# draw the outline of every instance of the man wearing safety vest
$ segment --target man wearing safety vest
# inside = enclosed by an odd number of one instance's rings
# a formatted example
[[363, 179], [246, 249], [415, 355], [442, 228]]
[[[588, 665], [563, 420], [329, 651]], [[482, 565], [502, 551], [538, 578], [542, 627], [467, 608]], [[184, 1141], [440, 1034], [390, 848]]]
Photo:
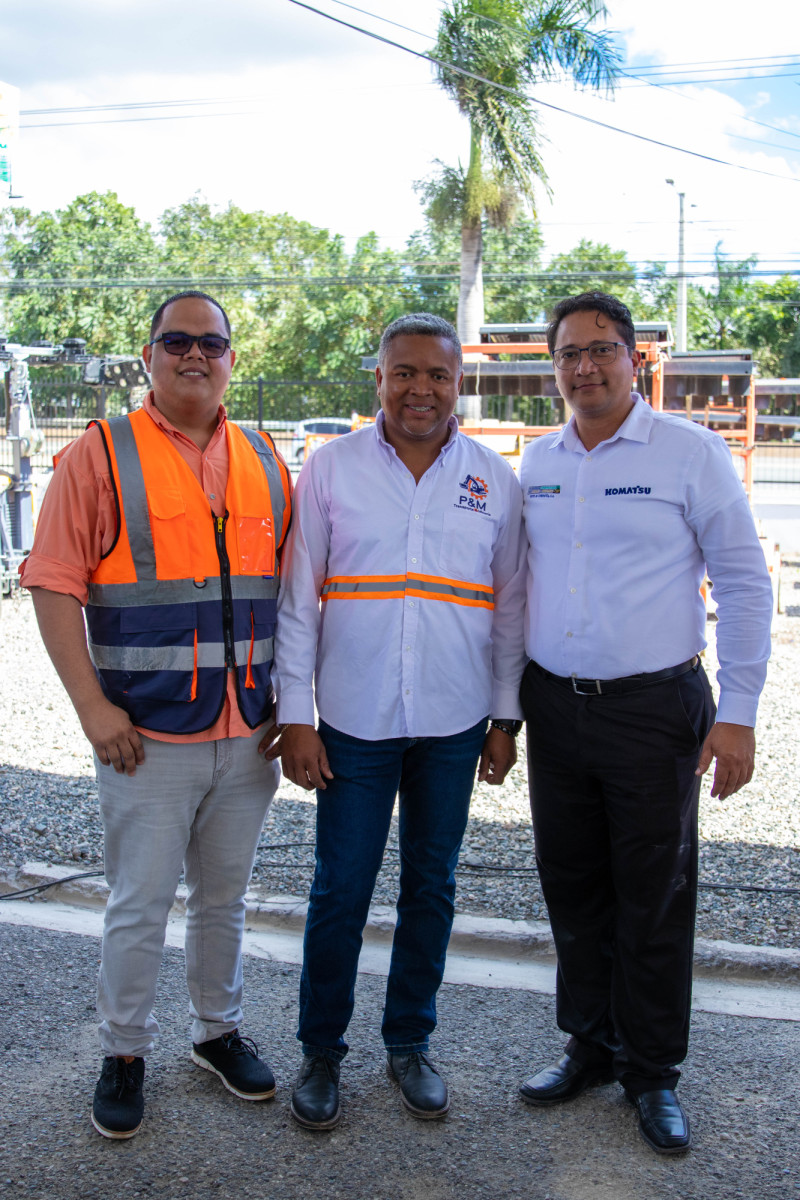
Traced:
[[31, 590], [43, 640], [94, 749], [110, 897], [106, 913], [98, 991], [103, 1068], [94, 1097], [92, 1122], [108, 1138], [130, 1138], [142, 1121], [144, 1063], [159, 1029], [152, 1010], [168, 915], [183, 866], [187, 890], [186, 966], [193, 1022], [193, 1060], [244, 1100], [269, 1099], [275, 1092], [274, 1076], [252, 1042], [239, 1036], [242, 992], [241, 946], [246, 890], [263, 821], [279, 780], [276, 765], [263, 757], [275, 729], [270, 673], [278, 587], [278, 552], [289, 522], [291, 487], [288, 470], [268, 437], [228, 422], [222, 402], [235, 358], [228, 318], [220, 304], [202, 292], [174, 295], [157, 310], [143, 354], [153, 385], [143, 407], [127, 416], [94, 422], [61, 456], [42, 505], [33, 550], [22, 569], [22, 583]]
[[[449, 1108], [448, 1089], [427, 1055], [454, 911], [454, 875], [475, 777], [499, 785], [516, 760], [515, 738], [520, 726], [518, 687], [523, 668], [524, 551], [519, 488], [511, 468], [493, 451], [461, 433], [453, 415], [462, 378], [461, 345], [453, 326], [429, 314], [412, 314], [391, 323], [381, 338], [376, 375], [381, 410], [374, 424], [323, 445], [309, 457], [298, 479], [280, 608], [274, 670], [284, 774], [304, 788], [317, 788], [316, 868], [306, 924], [298, 1033], [304, 1060], [292, 1097], [292, 1114], [305, 1129], [330, 1130], [340, 1121], [339, 1083], [363, 929], [399, 791], [400, 891], [382, 1031], [390, 1079], [398, 1083], [405, 1108], [416, 1118], [441, 1118]], [[314, 693], [320, 720], [314, 727]]]

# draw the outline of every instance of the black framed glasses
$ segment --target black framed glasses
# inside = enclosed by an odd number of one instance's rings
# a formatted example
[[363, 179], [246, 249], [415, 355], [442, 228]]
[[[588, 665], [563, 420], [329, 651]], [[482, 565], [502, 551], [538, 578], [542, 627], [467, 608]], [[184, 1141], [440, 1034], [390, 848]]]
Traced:
[[586, 352], [593, 363], [601, 366], [610, 364], [616, 360], [618, 347], [625, 347], [625, 343], [613, 342], [596, 342], [589, 346], [581, 348], [575, 347], [568, 347], [554, 351], [552, 356], [555, 366], [559, 369], [565, 371], [576, 369], [580, 362], [582, 353]]
[[230, 339], [219, 335], [202, 335], [198, 336], [178, 331], [163, 333], [150, 342], [151, 346], [160, 341], [168, 355], [181, 356], [188, 352], [196, 342], [204, 358], [221, 358], [230, 346]]

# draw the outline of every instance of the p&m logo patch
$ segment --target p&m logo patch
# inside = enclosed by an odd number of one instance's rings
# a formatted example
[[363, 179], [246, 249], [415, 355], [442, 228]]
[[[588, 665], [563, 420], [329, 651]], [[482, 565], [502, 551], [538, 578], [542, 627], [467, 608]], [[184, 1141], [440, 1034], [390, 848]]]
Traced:
[[459, 496], [458, 507], [480, 512], [487, 513], [487, 505], [486, 501], [489, 494], [489, 488], [485, 480], [467, 473], [465, 480], [458, 485], [465, 494]]

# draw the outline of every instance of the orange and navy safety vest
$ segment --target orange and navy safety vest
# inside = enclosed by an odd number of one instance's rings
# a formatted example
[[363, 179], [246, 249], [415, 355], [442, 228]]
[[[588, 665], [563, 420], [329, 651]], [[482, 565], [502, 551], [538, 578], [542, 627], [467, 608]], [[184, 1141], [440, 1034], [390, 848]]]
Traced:
[[253, 729], [269, 716], [274, 702], [270, 678], [278, 587], [277, 553], [287, 529], [290, 512], [290, 484], [286, 467], [275, 457], [270, 437], [226, 422], [229, 462], [225, 516], [215, 517], [191, 468], [143, 409], [126, 416], [97, 421], [109, 461], [119, 515], [117, 538], [90, 578], [86, 615], [91, 654], [106, 696], [128, 712], [134, 724], [159, 732], [189, 735], [212, 727], [223, 707], [229, 667], [235, 669], [239, 707], [246, 723]]

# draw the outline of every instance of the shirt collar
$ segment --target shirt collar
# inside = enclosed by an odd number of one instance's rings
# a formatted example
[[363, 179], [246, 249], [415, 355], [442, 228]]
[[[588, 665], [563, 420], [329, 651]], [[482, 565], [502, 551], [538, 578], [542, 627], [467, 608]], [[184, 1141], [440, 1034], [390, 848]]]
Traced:
[[[167, 435], [177, 439], [182, 439], [195, 445], [188, 437], [175, 427], [157, 407], [155, 403], [153, 390], [151, 389], [146, 396], [143, 403], [143, 408], [151, 418]], [[217, 419], [217, 426], [212, 437], [217, 438], [222, 435], [227, 418], [227, 413], [224, 405], [220, 404]]]
[[[385, 435], [385, 414], [381, 408], [376, 417], [374, 427], [378, 443], [384, 447], [384, 452], [396, 454], [395, 450], [387, 441]], [[459, 432], [458, 420], [454, 414], [448, 419], [448, 439], [440, 450], [438, 458], [448, 453], [456, 442]]]
[[[632, 408], [616, 432], [602, 444], [608, 444], [620, 438], [643, 443], [649, 442], [653, 421], [653, 409], [638, 393], [632, 392], [634, 402]], [[570, 451], [582, 451], [584, 448], [577, 431], [573, 414], [554, 439], [553, 448], [562, 445]]]

